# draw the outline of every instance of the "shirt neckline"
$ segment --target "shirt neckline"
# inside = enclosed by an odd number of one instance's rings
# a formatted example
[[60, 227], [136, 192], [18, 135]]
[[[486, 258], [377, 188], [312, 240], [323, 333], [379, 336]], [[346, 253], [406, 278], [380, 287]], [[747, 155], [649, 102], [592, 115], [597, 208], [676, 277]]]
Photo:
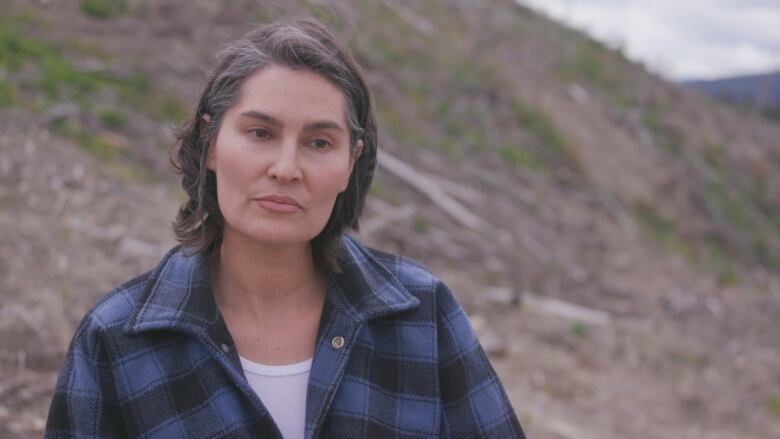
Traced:
[[296, 363], [281, 365], [270, 365], [254, 362], [239, 355], [240, 362], [244, 370], [251, 373], [264, 376], [271, 376], [275, 377], [290, 376], [305, 373], [310, 371], [312, 362], [312, 358]]

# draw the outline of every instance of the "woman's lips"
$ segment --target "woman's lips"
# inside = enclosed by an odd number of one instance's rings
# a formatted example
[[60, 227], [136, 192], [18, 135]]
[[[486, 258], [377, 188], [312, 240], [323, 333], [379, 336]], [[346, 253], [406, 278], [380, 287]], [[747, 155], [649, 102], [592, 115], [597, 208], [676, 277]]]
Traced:
[[303, 210], [301, 205], [297, 201], [290, 197], [282, 196], [269, 196], [255, 199], [256, 202], [262, 207], [268, 210], [279, 213], [296, 213]]

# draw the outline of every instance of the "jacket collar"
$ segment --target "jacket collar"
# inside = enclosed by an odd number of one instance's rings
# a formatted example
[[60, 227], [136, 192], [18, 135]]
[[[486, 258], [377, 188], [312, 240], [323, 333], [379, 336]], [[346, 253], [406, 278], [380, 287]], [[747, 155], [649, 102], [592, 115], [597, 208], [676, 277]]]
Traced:
[[[207, 259], [203, 254], [188, 255], [182, 247], [175, 247], [163, 259], [148, 278], [145, 290], [124, 329], [130, 333], [164, 329], [175, 330], [208, 337], [217, 340], [230, 339], [212, 294]], [[385, 266], [376, 259], [371, 252], [355, 240], [345, 235], [342, 239], [343, 249], [340, 258], [341, 273], [332, 273], [328, 281], [327, 299], [333, 307], [361, 322], [414, 308], [420, 303]]]

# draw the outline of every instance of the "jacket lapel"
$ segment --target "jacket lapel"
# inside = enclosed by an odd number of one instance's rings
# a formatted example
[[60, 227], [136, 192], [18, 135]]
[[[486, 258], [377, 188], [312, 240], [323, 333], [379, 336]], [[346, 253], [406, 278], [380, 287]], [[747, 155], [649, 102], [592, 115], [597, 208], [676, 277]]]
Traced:
[[127, 334], [136, 334], [148, 331], [166, 330], [184, 333], [200, 341], [206, 346], [234, 384], [246, 395], [258, 415], [270, 416], [267, 410], [244, 376], [239, 357], [231, 336], [214, 300], [209, 279], [208, 262], [205, 256], [200, 254], [188, 256], [183, 249], [176, 247], [167, 254], [149, 278], [146, 290], [130, 318], [123, 329]]
[[187, 255], [181, 247], [175, 247], [163, 259], [149, 278], [144, 294], [124, 328], [130, 334], [153, 330], [169, 330], [186, 333], [201, 339], [208, 344], [219, 348], [222, 343], [230, 343], [231, 339], [217, 307], [212, 294], [206, 257], [201, 254]]
[[331, 274], [328, 285], [327, 297], [321, 318], [317, 342], [308, 386], [306, 420], [306, 438], [317, 438], [330, 406], [343, 377], [352, 348], [363, 325], [372, 319], [411, 309], [421, 303], [403, 287], [400, 281], [375, 259], [367, 249], [351, 238], [343, 236], [343, 249], [339, 263], [343, 272]]

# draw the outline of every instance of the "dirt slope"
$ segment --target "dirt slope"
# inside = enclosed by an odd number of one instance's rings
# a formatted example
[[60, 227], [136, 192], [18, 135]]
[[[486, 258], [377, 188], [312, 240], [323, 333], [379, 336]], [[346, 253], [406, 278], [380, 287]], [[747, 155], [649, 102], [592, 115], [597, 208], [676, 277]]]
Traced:
[[[232, 2], [127, 0], [115, 9], [96, 1], [4, 2], [0, 28], [0, 318], [0, 437], [40, 437], [58, 367], [78, 319], [101, 295], [120, 282], [150, 268], [173, 242], [170, 225], [182, 196], [168, 170], [166, 147], [172, 140], [170, 125], [185, 115], [216, 47], [248, 30], [253, 22], [295, 13], [315, 14], [329, 20], [356, 51], [375, 93], [382, 148], [426, 176], [483, 222], [475, 230], [448, 214], [415, 187], [383, 166], [372, 191], [361, 237], [371, 245], [419, 259], [448, 282], [472, 317], [529, 435], [535, 438], [780, 438], [780, 319], [780, 281], [777, 276], [780, 235], [780, 127], [667, 84], [609, 50], [507, 1], [469, 2], [334, 1], [330, 2]], [[598, 311], [566, 318], [552, 299]]]

